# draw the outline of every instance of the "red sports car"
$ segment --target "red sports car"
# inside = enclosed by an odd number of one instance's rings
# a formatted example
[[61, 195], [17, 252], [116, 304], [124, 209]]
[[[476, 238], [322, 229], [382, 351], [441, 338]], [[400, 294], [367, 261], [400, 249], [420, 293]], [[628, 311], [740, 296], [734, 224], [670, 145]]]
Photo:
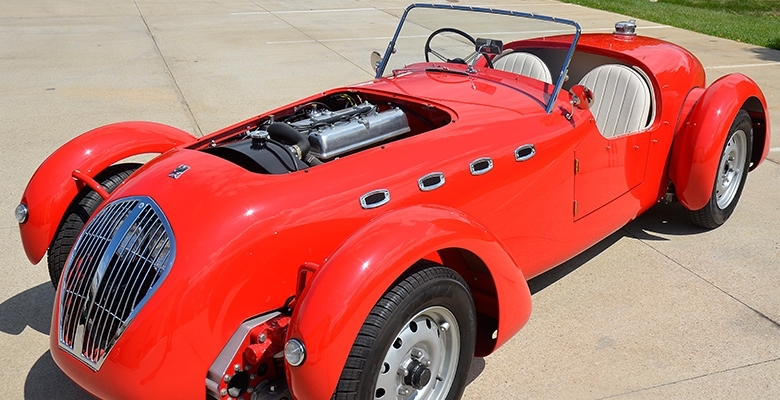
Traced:
[[[511, 11], [451, 5], [413, 4], [406, 9], [384, 54], [371, 57], [378, 74], [371, 81], [319, 93], [197, 139], [184, 131], [150, 122], [119, 123], [97, 128], [68, 142], [43, 162], [29, 183], [16, 212], [26, 254], [36, 264], [47, 252], [52, 281], [57, 287], [51, 330], [51, 354], [62, 370], [87, 391], [101, 398], [326, 399], [457, 399], [462, 394], [472, 357], [488, 355], [518, 332], [530, 316], [532, 299], [526, 282], [602, 240], [658, 202], [679, 200], [693, 223], [709, 229], [724, 224], [735, 208], [749, 172], [768, 155], [770, 132], [765, 97], [750, 77], [728, 74], [706, 87], [703, 67], [691, 53], [669, 42], [636, 35], [633, 21], [618, 23], [613, 34], [582, 34], [574, 21]], [[143, 165], [122, 161], [142, 152], [161, 154]]]

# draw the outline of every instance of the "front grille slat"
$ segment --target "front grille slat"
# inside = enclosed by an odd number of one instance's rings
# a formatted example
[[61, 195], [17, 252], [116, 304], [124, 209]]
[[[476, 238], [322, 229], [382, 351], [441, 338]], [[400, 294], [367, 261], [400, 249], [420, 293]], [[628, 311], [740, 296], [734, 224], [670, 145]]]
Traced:
[[137, 218], [135, 224], [137, 227], [133, 229], [131, 236], [129, 232], [122, 239], [114, 252], [117, 256], [108, 266], [104, 280], [108, 283], [96, 294], [95, 306], [92, 308], [91, 312], [94, 317], [94, 325], [92, 331], [97, 333], [90, 336], [90, 342], [86, 344], [85, 348], [88, 352], [91, 348], [105, 346], [104, 343], [94, 343], [95, 340], [103, 340], [109, 334], [107, 330], [117, 322], [121, 321], [121, 318], [113, 318], [109, 308], [103, 305], [111, 304], [114, 302], [117, 292], [117, 288], [121, 283], [124, 269], [125, 272], [132, 259], [126, 258], [120, 261], [119, 255], [125, 250], [129, 243], [134, 246], [139, 246], [137, 232], [143, 232], [146, 226], [138, 223], [149, 210], [145, 209]]
[[[110, 237], [138, 201], [131, 201], [124, 203], [114, 203], [109, 205], [95, 217], [94, 222], [84, 229], [82, 236], [86, 239], [84, 244], [78, 246], [74, 245], [71, 258], [81, 263], [101, 259], [110, 241]], [[95, 270], [86, 268], [65, 268], [68, 278], [65, 287], [74, 289], [67, 292], [73, 295], [87, 292], [94, 277]], [[66, 335], [65, 339], [73, 346], [73, 336], [76, 332], [76, 327], [81, 319], [78, 314], [85, 307], [88, 296], [80, 295], [71, 301], [63, 302], [71, 306], [66, 320], [72, 322], [64, 328]], [[80, 237], [78, 243], [83, 242]]]
[[133, 231], [133, 235], [126, 235], [120, 243], [116, 250], [117, 260], [110, 270], [111, 276], [107, 278], [111, 285], [103, 290], [102, 297], [95, 303], [106, 311], [96, 323], [95, 331], [100, 331], [96, 338], [102, 342], [97, 344], [97, 347], [105, 347], [113, 337], [110, 332], [116, 332], [115, 324], [120, 323], [122, 318], [110, 318], [116, 315], [115, 310], [121, 298], [121, 292], [129, 289], [126, 283], [134, 270], [128, 266], [139, 264], [133, 258], [128, 256], [128, 252], [132, 255], [141, 250], [144, 243], [144, 237], [148, 234], [154, 215], [152, 210], [146, 209], [140, 214], [135, 223], [137, 227]]
[[[86, 271], [80, 268], [66, 268], [64, 288], [76, 287], [76, 290], [66, 290], [65, 293], [69, 298], [63, 303], [70, 307], [62, 309], [67, 313], [64, 320], [72, 322], [63, 327], [64, 335], [70, 344], [73, 344], [72, 339], [75, 334], [75, 327], [79, 319], [71, 313], [77, 313], [87, 296], [80, 295], [81, 291], [80, 289], [84, 287], [91, 277], [86, 278], [83, 276]], [[74, 251], [72, 251], [71, 258], [75, 260], [84, 260], [84, 254], [94, 253], [94, 249], [99, 246], [99, 242], [96, 238], [95, 227], [107, 226], [103, 220], [110, 218], [112, 212], [105, 212], [97, 215], [92, 229], [85, 229], [80, 240], [85, 242], [79, 247], [74, 246]]]
[[[129, 289], [138, 287], [144, 280], [141, 278], [142, 274], [136, 274], [132, 277], [132, 281], [127, 286], [128, 290], [124, 290], [116, 303], [117, 305], [117, 311], [122, 313], [127, 312], [129, 313], [138, 301], [138, 296], [143, 292], [140, 290], [129, 290]], [[149, 235], [151, 241], [157, 236], [157, 240], [154, 245], [145, 247], [145, 250], [150, 252], [155, 250], [156, 247], [159, 246], [159, 242], [168, 240], [164, 233], [164, 229], [161, 225], [157, 224], [156, 225]], [[154, 264], [150, 264], [150, 268], [146, 268], [147, 273], [154, 268]], [[138, 257], [148, 263], [143, 254]], [[154, 281], [150, 284], [153, 285]]]
[[60, 347], [72, 354], [94, 370], [98, 370], [113, 346], [131, 321], [167, 275], [173, 262], [175, 251], [175, 244], [171, 227], [159, 207], [149, 197], [132, 197], [115, 201], [107, 205], [88, 222], [76, 242], [65, 267], [62, 290], [59, 299], [60, 309], [58, 326]]

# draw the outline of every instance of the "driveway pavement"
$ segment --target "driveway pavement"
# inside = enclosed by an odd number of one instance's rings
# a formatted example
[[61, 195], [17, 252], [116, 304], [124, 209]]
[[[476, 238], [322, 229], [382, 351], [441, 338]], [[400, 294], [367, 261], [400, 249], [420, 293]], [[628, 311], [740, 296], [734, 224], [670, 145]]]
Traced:
[[[369, 51], [386, 47], [386, 39], [348, 41], [343, 39], [389, 36], [406, 1], [383, 0], [275, 1], [249, 0], [104, 0], [36, 1], [4, 0], [0, 10], [0, 134], [5, 144], [0, 150], [0, 294], [0, 397], [10, 399], [79, 399], [90, 398], [58, 370], [48, 351], [53, 293], [44, 263], [32, 267], [24, 255], [12, 213], [31, 174], [48, 154], [75, 135], [99, 125], [122, 120], [152, 120], [176, 126], [200, 135], [323, 89], [370, 79]], [[529, 324], [504, 347], [489, 357], [475, 360], [464, 399], [553, 399], [780, 398], [780, 156], [780, 140], [775, 133], [769, 160], [750, 175], [739, 206], [727, 224], [711, 232], [694, 229], [686, 222], [679, 205], [658, 206], [576, 258], [532, 281], [535, 309]], [[729, 72], [743, 72], [759, 82], [769, 101], [772, 125], [780, 128], [780, 52], [667, 27], [639, 20], [639, 33], [682, 44], [700, 58], [707, 70], [709, 82]], [[586, 32], [610, 32], [614, 23], [627, 17], [547, 0], [470, 2], [576, 19]]]

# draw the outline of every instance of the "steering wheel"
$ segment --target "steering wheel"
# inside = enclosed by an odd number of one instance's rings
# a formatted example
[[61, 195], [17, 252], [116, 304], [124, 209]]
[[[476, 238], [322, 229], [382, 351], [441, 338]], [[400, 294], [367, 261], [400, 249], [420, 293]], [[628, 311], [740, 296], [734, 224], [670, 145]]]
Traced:
[[[432, 32], [427, 39], [425, 45], [425, 61], [430, 62], [429, 54], [432, 54], [442, 61], [450, 63], [468, 64], [465, 60], [475, 55], [473, 51], [466, 59], [457, 57], [451, 59], [434, 50], [430, 46], [433, 38], [439, 34], [448, 32], [450, 33], [454, 33], [468, 40], [472, 45], [476, 46], [476, 40], [466, 32], [455, 28], [445, 27]], [[486, 54], [482, 54], [486, 60], [489, 68], [493, 68], [493, 65], [490, 59]]]

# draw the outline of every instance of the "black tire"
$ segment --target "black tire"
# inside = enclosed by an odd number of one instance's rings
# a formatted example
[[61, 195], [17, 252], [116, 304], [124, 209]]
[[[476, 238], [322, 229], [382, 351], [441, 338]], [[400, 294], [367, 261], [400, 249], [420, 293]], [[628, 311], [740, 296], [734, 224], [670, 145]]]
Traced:
[[691, 210], [685, 209], [686, 216], [691, 223], [704, 228], [713, 229], [722, 225], [732, 214], [740, 197], [746, 181], [751, 158], [753, 139], [753, 134], [751, 118], [745, 110], [740, 110], [736, 116], [731, 126], [723, 148], [710, 199], [704, 207], [698, 210]]
[[[48, 268], [51, 281], [56, 288], [65, 263], [78, 235], [88, 220], [103, 200], [100, 195], [89, 187], [85, 187], [77, 195], [66, 210], [48, 250], [47, 255]], [[142, 165], [135, 163], [125, 163], [110, 166], [95, 177], [96, 181], [101, 184], [109, 194], [122, 182]]]
[[[420, 262], [410, 274], [390, 288], [374, 307], [364, 323], [354, 343], [341, 375], [334, 398], [338, 400], [380, 400], [413, 398], [423, 400], [456, 400], [462, 396], [474, 351], [476, 338], [476, 312], [469, 288], [461, 277], [451, 269], [431, 262]], [[406, 395], [398, 394], [399, 390], [409, 390]], [[405, 379], [402, 371], [408, 371]]]

